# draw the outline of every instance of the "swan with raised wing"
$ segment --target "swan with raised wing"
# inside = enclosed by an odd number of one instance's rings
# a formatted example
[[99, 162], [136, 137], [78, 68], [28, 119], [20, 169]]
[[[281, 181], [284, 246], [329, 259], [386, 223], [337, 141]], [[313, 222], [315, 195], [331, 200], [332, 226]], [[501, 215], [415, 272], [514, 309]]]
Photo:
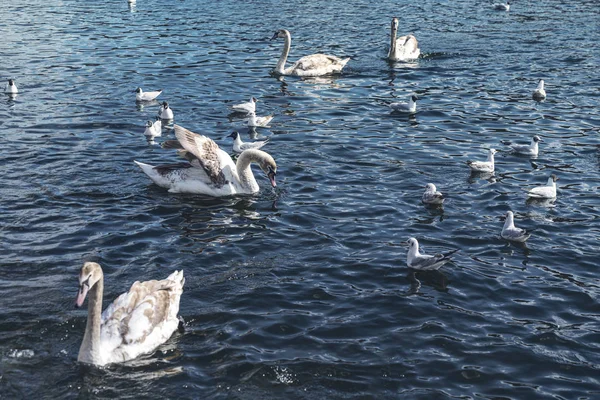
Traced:
[[407, 35], [397, 38], [397, 35], [399, 23], [398, 18], [394, 17], [391, 23], [391, 39], [390, 47], [387, 58], [391, 61], [400, 61], [413, 60], [418, 58], [420, 54], [420, 50], [418, 47], [418, 41], [414, 35]]
[[179, 305], [184, 283], [183, 271], [176, 271], [163, 280], [154, 280], [143, 282], [135, 281], [128, 292], [122, 294], [102, 312], [103, 290], [104, 281], [102, 269], [99, 264], [92, 262], [85, 262], [79, 274], [79, 289], [75, 305], [80, 308], [89, 292], [88, 309], [88, 316], [85, 333], [79, 350], [78, 361], [101, 366], [131, 360], [143, 354], [151, 353], [171, 336], [178, 327], [180, 322], [178, 317]]
[[297, 61], [291, 66], [285, 69], [285, 65], [291, 48], [291, 37], [290, 32], [284, 29], [277, 30], [271, 39], [284, 38], [284, 47], [279, 60], [273, 72], [279, 75], [291, 75], [303, 77], [313, 77], [340, 73], [350, 58], [343, 59], [335, 56], [322, 54], [314, 54], [303, 57]]
[[[154, 183], [174, 193], [189, 193], [202, 194], [215, 197], [226, 196], [238, 194], [252, 194], [259, 191], [259, 186], [251, 169], [251, 163], [257, 163], [269, 179], [272, 186], [276, 187], [275, 179], [277, 168], [275, 161], [268, 153], [257, 149], [251, 149], [241, 152], [235, 164], [229, 154], [219, 148], [217, 144], [208, 137], [194, 133], [176, 124], [174, 129], [179, 145], [184, 151], [178, 152], [189, 162], [168, 165], [154, 166], [134, 161]], [[177, 146], [168, 145], [173, 148]]]

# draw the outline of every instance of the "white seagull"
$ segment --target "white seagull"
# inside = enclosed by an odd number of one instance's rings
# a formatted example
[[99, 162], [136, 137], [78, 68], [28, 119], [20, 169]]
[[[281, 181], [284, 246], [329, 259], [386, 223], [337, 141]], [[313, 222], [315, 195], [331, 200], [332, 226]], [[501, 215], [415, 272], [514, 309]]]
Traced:
[[457, 249], [446, 253], [431, 255], [419, 254], [419, 244], [416, 238], [410, 238], [407, 242], [409, 249], [407, 253], [407, 266], [417, 270], [436, 270], [451, 260], [451, 256], [459, 250]]
[[162, 93], [163, 89], [156, 91], [147, 92], [143, 92], [142, 88], [138, 87], [135, 92], [136, 92], [136, 101], [140, 102], [147, 101], [151, 101], [155, 99]]
[[556, 198], [557, 194], [556, 189], [556, 181], [560, 179], [553, 173], [548, 179], [546, 186], [535, 187], [528, 191], [528, 196], [535, 199], [551, 199]]
[[268, 123], [274, 118], [274, 115], [270, 115], [263, 117], [257, 117], [255, 113], [251, 113], [250, 112], [248, 120], [247, 118], [249, 128], [250, 127], [268, 127]]
[[437, 191], [436, 187], [433, 183], [429, 183], [426, 185], [426, 189], [422, 197], [422, 202], [426, 204], [437, 205], [442, 204], [445, 200], [442, 194], [438, 191]]
[[544, 100], [546, 97], [546, 92], [544, 88], [544, 80], [540, 80], [537, 87], [533, 92], [532, 97], [534, 100], [539, 101]]
[[13, 79], [9, 79], [7, 84], [6, 84], [4, 93], [9, 94], [17, 94], [18, 92], [18, 90], [16, 84], [15, 84]]
[[256, 102], [258, 101], [255, 97], [251, 97], [249, 101], [244, 103], [233, 105], [231, 107], [234, 111], [239, 112], [250, 114], [255, 113], [256, 107]]
[[510, 7], [510, 1], [505, 2], [507, 3], [498, 3], [493, 5], [493, 6], [495, 10], [504, 11], [509, 11]]
[[163, 120], [172, 120], [174, 117], [173, 112], [170, 108], [167, 101], [164, 101], [161, 106], [158, 112], [158, 116]]
[[532, 138], [530, 145], [512, 145], [510, 146], [516, 154], [517, 153], [537, 157], [539, 150], [538, 143], [543, 141], [539, 136], [535, 135]]
[[162, 123], [161, 120], [158, 120], [153, 123], [153, 122], [149, 120], [146, 124], [146, 128], [144, 134], [145, 135], [151, 137], [151, 138], [161, 136], [162, 127]]
[[231, 134], [227, 136], [234, 139], [233, 146], [233, 151], [236, 153], [241, 153], [245, 150], [250, 149], [259, 149], [268, 143], [269, 139], [263, 140], [264, 141], [246, 142], [247, 143], [242, 142], [240, 135], [236, 130]]
[[391, 103], [390, 106], [394, 111], [398, 111], [400, 112], [413, 114], [416, 113], [416, 102], [419, 98], [415, 95], [411, 95], [411, 96], [408, 103], [401, 102]]
[[512, 211], [507, 211], [505, 222], [501, 232], [501, 237], [505, 239], [510, 241], [521, 242], [525, 242], [531, 235], [529, 232], [521, 228], [517, 228], [514, 224], [514, 215]]
[[489, 149], [487, 161], [467, 161], [467, 163], [473, 172], [494, 172], [494, 155], [498, 152], [494, 149]]

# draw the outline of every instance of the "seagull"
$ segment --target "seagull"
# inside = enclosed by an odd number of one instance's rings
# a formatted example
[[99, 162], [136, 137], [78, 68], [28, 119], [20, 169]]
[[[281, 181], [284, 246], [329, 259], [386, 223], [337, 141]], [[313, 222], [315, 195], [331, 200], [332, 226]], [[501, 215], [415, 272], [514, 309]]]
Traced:
[[505, 2], [507, 3], [500, 3], [494, 4], [494, 8], [495, 10], [504, 11], [509, 11], [510, 7], [510, 1]]
[[415, 95], [412, 95], [409, 99], [408, 103], [399, 102], [395, 103], [391, 103], [389, 106], [395, 111], [399, 111], [400, 112], [413, 114], [416, 113], [416, 102], [419, 98]]
[[537, 157], [539, 149], [538, 148], [538, 143], [543, 141], [538, 135], [532, 136], [531, 145], [512, 145], [510, 146], [516, 154], [517, 153]]
[[420, 254], [418, 241], [414, 238], [410, 238], [407, 242], [409, 249], [407, 255], [407, 267], [419, 270], [436, 270], [451, 260], [451, 255], [458, 251], [458, 249], [446, 253], [431, 255]]
[[467, 161], [467, 163], [473, 172], [494, 172], [494, 154], [498, 152], [494, 149], [489, 149], [487, 161]]
[[251, 127], [268, 127], [267, 125], [274, 117], [274, 115], [270, 115], [263, 117], [257, 117], [255, 113], [250, 113], [249, 115], [248, 122], [248, 126]]
[[172, 109], [169, 108], [168, 102], [164, 101], [161, 106], [158, 112], [158, 116], [163, 120], [172, 120], [174, 117]]
[[18, 90], [16, 84], [15, 84], [13, 79], [9, 79], [7, 84], [6, 84], [4, 93], [9, 94], [14, 94], [18, 93]]
[[442, 194], [436, 190], [436, 186], [432, 183], [428, 183], [426, 186], [426, 189], [422, 197], [422, 202], [426, 204], [439, 205], [443, 203], [445, 199]]
[[560, 179], [553, 173], [548, 179], [546, 186], [535, 187], [528, 191], [528, 196], [532, 198], [539, 199], [552, 199], [556, 198], [556, 181]]
[[501, 232], [501, 237], [507, 240], [517, 242], [524, 242], [531, 236], [530, 232], [529, 232], [524, 229], [515, 227], [514, 222], [514, 215], [512, 211], [507, 211], [505, 222]]
[[139, 87], [135, 90], [136, 94], [136, 101], [140, 102], [145, 101], [151, 101], [155, 99], [162, 93], [163, 89], [161, 89], [157, 91], [147, 92], [143, 92], [142, 88]]
[[259, 149], [268, 143], [269, 139], [262, 141], [248, 142], [246, 143], [242, 142], [240, 135], [237, 131], [235, 131], [227, 136], [233, 138], [234, 142], [233, 143], [233, 151], [236, 153], [240, 153], [248, 149]]
[[149, 120], [146, 124], [146, 128], [144, 134], [145, 135], [151, 137], [151, 138], [161, 136], [162, 125], [161, 120], [158, 120], [153, 123], [153, 122]]
[[251, 97], [249, 101], [244, 103], [238, 104], [231, 106], [231, 107], [234, 111], [239, 112], [250, 114], [255, 113], [257, 99], [255, 97]]
[[544, 100], [546, 97], [546, 93], [544, 87], [544, 80], [540, 80], [537, 87], [533, 92], [532, 97], [534, 100], [539, 101]]

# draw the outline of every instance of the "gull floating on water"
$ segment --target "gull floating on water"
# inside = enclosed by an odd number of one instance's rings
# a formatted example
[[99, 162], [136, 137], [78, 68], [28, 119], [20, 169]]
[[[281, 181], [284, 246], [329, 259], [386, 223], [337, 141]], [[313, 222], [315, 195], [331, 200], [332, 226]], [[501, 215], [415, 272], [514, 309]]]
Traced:
[[493, 6], [495, 10], [504, 11], [509, 11], [510, 9], [510, 1], [505, 2], [507, 3], [498, 3], [493, 5]]
[[501, 237], [505, 239], [510, 241], [521, 242], [525, 242], [531, 235], [529, 232], [521, 228], [517, 228], [514, 224], [514, 215], [512, 211], [507, 211], [505, 222], [501, 232]]
[[161, 120], [158, 120], [153, 123], [153, 122], [149, 120], [146, 125], [146, 129], [145, 130], [144, 135], [151, 137], [151, 138], [161, 136], [162, 127], [162, 123]]
[[14, 94], [18, 93], [18, 90], [16, 84], [15, 84], [13, 79], [9, 79], [8, 82], [5, 87], [5, 91], [3, 91], [7, 94]]
[[240, 135], [236, 130], [231, 134], [227, 136], [234, 139], [233, 146], [233, 152], [240, 153], [248, 149], [259, 149], [268, 143], [269, 139], [263, 140], [264, 141], [246, 142], [247, 143], [242, 142]]
[[446, 253], [431, 255], [419, 254], [419, 244], [416, 238], [410, 238], [407, 242], [409, 249], [407, 255], [407, 263], [408, 267], [419, 270], [436, 270], [451, 260], [451, 256], [459, 250], [457, 249]]
[[412, 95], [409, 99], [408, 103], [401, 102], [391, 103], [389, 106], [395, 111], [397, 111], [405, 113], [412, 113], [410, 114], [416, 113], [416, 102], [419, 98], [415, 95]]
[[274, 118], [274, 115], [270, 115], [263, 117], [257, 117], [255, 113], [250, 113], [249, 115], [248, 122], [248, 126], [251, 127], [268, 127], [268, 123]]
[[487, 161], [467, 161], [467, 163], [473, 172], [494, 172], [494, 154], [498, 152], [494, 149], [489, 149]]
[[539, 136], [535, 135], [532, 138], [530, 145], [512, 145], [510, 146], [513, 150], [516, 153], [533, 156], [537, 156], [539, 151], [538, 143], [543, 141]]
[[426, 204], [438, 205], [443, 203], [445, 200], [441, 192], [437, 191], [436, 187], [433, 183], [429, 183], [426, 185], [426, 189], [422, 197], [422, 202]]
[[164, 101], [161, 106], [158, 112], [158, 116], [163, 120], [172, 120], [174, 117], [172, 109], [169, 108], [168, 102]]
[[136, 101], [140, 102], [145, 101], [151, 101], [155, 99], [162, 93], [163, 89], [159, 89], [158, 91], [144, 92], [143, 91], [141, 87], [138, 87], [135, 92], [136, 92]]
[[244, 103], [237, 104], [230, 107], [235, 111], [249, 114], [255, 113], [256, 107], [256, 102], [258, 101], [255, 97], [251, 97], [249, 101]]
[[557, 194], [556, 189], [556, 181], [560, 179], [553, 173], [548, 179], [546, 186], [535, 187], [528, 191], [528, 196], [535, 199], [551, 199], [556, 198]]
[[535, 100], [540, 101], [545, 99], [546, 97], [546, 92], [544, 88], [544, 80], [540, 80], [537, 87], [533, 92], [532, 97]]

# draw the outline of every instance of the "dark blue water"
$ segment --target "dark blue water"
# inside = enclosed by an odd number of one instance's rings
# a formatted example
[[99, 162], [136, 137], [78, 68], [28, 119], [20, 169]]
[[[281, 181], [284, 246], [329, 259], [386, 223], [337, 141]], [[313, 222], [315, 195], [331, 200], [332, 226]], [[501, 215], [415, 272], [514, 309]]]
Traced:
[[[0, 5], [0, 79], [15, 78], [21, 94], [0, 99], [0, 246], [0, 398], [221, 398], [226, 399], [338, 398], [591, 399], [600, 397], [600, 320], [598, 262], [600, 239], [599, 157], [600, 9], [597, 1], [515, 1], [509, 14], [491, 10], [491, 2], [469, 1], [372, 2], [364, 1], [219, 2], [138, 0], [132, 8], [124, 1], [81, 2], [4, 0]], [[86, 322], [86, 310], [73, 310], [79, 268], [86, 259], [100, 262], [105, 271], [105, 306], [137, 280], [161, 279], [177, 268], [185, 270], [186, 284], [179, 311], [188, 324], [155, 353], [127, 364], [98, 369], [75, 362]], [[178, 162], [173, 152], [145, 142], [144, 123], [155, 115], [159, 105], [136, 106], [134, 88], [163, 89], [178, 124], [213, 138], [221, 147], [230, 149], [229, 132], [239, 130], [245, 139], [271, 137], [266, 149], [278, 162], [277, 190], [255, 169], [262, 190], [255, 196], [218, 199], [170, 193], [152, 184], [132, 160], [155, 164]], [[284, 43], [268, 40], [279, 27], [292, 32], [291, 61], [318, 51], [352, 58], [342, 77], [306, 80], [269, 76]], [[400, 16], [400, 32], [416, 34], [423, 54], [416, 63], [391, 65], [385, 61], [391, 16]], [[413, 235], [428, 253], [460, 248], [456, 261], [435, 272], [412, 272], [406, 267], [404, 242]], [[275, 113], [271, 128], [254, 135], [227, 108], [253, 95], [259, 98], [258, 113]], [[526, 246], [512, 245], [499, 238], [505, 211], [514, 210], [518, 226], [536, 229]], [[544, 184], [551, 173], [559, 175], [557, 200], [550, 204], [527, 204], [524, 189]], [[496, 174], [488, 179], [470, 176], [467, 159], [483, 159], [487, 148], [498, 148]], [[509, 154], [507, 143], [528, 143], [535, 133], [544, 139], [536, 160]], [[443, 209], [424, 209], [419, 198], [429, 181], [449, 197]], [[414, 119], [390, 112], [388, 104], [416, 93], [421, 99]], [[530, 96], [539, 79], [546, 79], [547, 100], [536, 104]], [[174, 138], [169, 128], [157, 142]]]

